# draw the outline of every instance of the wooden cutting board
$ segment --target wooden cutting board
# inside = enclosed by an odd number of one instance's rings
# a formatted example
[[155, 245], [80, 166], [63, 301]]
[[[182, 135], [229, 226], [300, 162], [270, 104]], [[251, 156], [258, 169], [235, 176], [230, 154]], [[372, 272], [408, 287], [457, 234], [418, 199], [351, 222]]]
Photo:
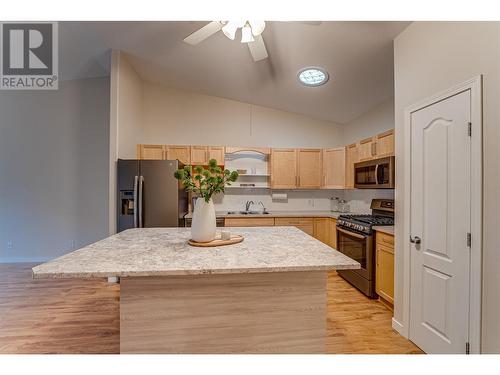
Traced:
[[190, 239], [188, 242], [191, 246], [202, 247], [212, 247], [229, 245], [238, 243], [243, 241], [244, 237], [241, 235], [231, 235], [231, 239], [227, 240], [223, 240], [219, 237], [212, 241], [208, 242], [197, 242]]

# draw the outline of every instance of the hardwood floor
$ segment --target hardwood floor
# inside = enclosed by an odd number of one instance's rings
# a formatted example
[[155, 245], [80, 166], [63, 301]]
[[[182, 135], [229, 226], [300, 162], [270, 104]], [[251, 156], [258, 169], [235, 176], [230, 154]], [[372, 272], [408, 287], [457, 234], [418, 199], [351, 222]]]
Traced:
[[[109, 284], [103, 279], [76, 280], [32, 280], [31, 275], [32, 264], [0, 264], [0, 353], [119, 353], [119, 284]], [[422, 353], [416, 346], [391, 329], [391, 312], [379, 302], [368, 299], [333, 272], [328, 277], [328, 293], [327, 352], [332, 353], [378, 353], [382, 354], [403, 353]]]

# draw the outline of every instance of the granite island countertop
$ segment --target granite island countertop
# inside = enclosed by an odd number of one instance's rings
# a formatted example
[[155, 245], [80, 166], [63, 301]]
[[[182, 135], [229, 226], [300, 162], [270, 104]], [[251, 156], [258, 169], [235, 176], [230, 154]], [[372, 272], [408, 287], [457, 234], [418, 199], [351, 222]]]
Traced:
[[33, 278], [70, 278], [150, 276], [245, 273], [301, 271], [325, 271], [339, 269], [359, 269], [360, 264], [294, 227], [230, 228], [233, 233], [242, 234], [245, 238], [243, 242], [233, 245], [218, 247], [193, 247], [186, 243], [190, 236], [190, 228], [140, 228], [127, 230], [33, 268]]

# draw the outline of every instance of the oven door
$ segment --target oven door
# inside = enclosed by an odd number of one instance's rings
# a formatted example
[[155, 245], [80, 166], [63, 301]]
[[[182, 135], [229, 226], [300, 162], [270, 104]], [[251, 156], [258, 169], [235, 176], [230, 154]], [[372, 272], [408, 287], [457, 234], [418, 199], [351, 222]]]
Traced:
[[395, 158], [392, 156], [363, 162], [355, 163], [354, 170], [355, 188], [368, 188], [372, 189], [379, 188], [394, 188], [394, 162]]
[[364, 278], [370, 280], [373, 278], [373, 267], [374, 269], [373, 260], [372, 236], [358, 233], [343, 228], [337, 227], [337, 250], [354, 260], [355, 260], [361, 264], [361, 269], [351, 271], [357, 273]]

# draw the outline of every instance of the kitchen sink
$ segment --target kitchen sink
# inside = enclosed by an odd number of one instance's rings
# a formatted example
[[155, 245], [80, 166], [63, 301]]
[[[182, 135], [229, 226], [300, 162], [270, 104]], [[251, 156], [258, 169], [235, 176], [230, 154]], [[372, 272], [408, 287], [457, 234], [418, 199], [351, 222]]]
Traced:
[[260, 211], [228, 211], [227, 214], [230, 215], [256, 215], [269, 214], [269, 212], [265, 211], [266, 212]]

